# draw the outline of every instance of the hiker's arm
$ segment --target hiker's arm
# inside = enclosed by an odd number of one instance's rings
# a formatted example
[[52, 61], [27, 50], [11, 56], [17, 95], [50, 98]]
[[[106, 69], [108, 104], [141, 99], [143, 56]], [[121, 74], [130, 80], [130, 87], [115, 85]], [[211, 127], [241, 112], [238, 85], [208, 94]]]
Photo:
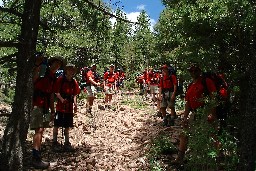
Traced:
[[161, 101], [163, 97], [162, 91], [162, 87], [159, 86], [159, 100]]
[[75, 94], [74, 99], [74, 113], [78, 112], [77, 111], [77, 96]]
[[174, 101], [176, 96], [177, 88], [177, 77], [174, 75], [171, 76], [171, 77], [173, 85], [173, 93], [171, 97], [171, 100]]
[[188, 116], [190, 112], [190, 106], [188, 101], [186, 101], [184, 114], [183, 121], [183, 126], [184, 128], [188, 127]]
[[[206, 79], [206, 82], [207, 88], [209, 92], [210, 97], [213, 102], [216, 103], [216, 94], [217, 90], [215, 85], [211, 79]], [[216, 115], [216, 107], [217, 106], [213, 105], [208, 118], [212, 118], [209, 120], [216, 120], [217, 116]]]
[[174, 88], [171, 98], [172, 101], [174, 101], [176, 96], [177, 88], [177, 84], [174, 84]]
[[98, 83], [91, 78], [93, 77], [89, 77], [89, 81], [94, 85], [99, 86], [101, 84], [99, 83]]
[[40, 68], [42, 66], [35, 66], [33, 70], [33, 82], [34, 82], [39, 78], [39, 74]]
[[63, 103], [64, 103], [65, 99], [59, 94], [61, 93], [55, 93], [58, 99]]
[[54, 114], [55, 113], [54, 104], [54, 93], [52, 93], [50, 97], [50, 106], [51, 114]]

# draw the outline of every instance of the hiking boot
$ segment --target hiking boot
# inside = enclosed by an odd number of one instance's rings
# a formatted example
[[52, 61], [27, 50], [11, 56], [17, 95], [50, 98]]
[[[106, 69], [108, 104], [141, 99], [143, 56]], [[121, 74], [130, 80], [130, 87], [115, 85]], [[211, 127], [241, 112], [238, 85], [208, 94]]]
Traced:
[[86, 111], [86, 113], [91, 114], [91, 108], [87, 108]]
[[167, 118], [164, 118], [163, 121], [163, 125], [164, 127], [168, 126], [168, 122]]
[[162, 118], [162, 114], [159, 110], [156, 114], [156, 116]]
[[180, 151], [179, 150], [177, 158], [173, 161], [170, 162], [174, 165], [180, 165], [184, 164], [184, 160], [183, 162], [185, 154], [185, 153], [186, 152]]
[[111, 105], [105, 105], [105, 109], [111, 109]]
[[62, 150], [62, 145], [58, 142], [53, 142], [52, 144], [52, 148], [53, 152], [61, 152]]
[[65, 143], [63, 147], [64, 149], [64, 151], [69, 152], [75, 152], [75, 147], [74, 149], [71, 145], [71, 143], [67, 142], [69, 143]]
[[42, 169], [43, 170], [49, 168], [50, 164], [51, 163], [42, 161], [40, 157], [33, 157], [32, 160], [32, 164], [35, 169]]
[[167, 117], [168, 122], [167, 126], [174, 126], [174, 119], [175, 121], [174, 117], [173, 117], [169, 115]]
[[102, 105], [98, 105], [98, 108], [101, 110], [105, 110], [105, 107]]

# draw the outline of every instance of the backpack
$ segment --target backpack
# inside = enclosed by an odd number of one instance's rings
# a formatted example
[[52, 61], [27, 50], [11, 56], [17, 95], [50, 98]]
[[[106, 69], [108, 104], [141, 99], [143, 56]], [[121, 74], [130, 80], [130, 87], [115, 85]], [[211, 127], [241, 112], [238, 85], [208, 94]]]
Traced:
[[80, 88], [83, 89], [88, 85], [88, 79], [87, 74], [90, 69], [87, 67], [83, 67], [83, 69], [82, 67], [80, 71], [81, 79], [80, 84]]
[[204, 92], [205, 96], [207, 96], [209, 95], [209, 91], [207, 86], [206, 81], [207, 78], [212, 80], [214, 82], [217, 92], [217, 99], [221, 101], [225, 101], [228, 100], [228, 86], [226, 82], [222, 77], [221, 79], [221, 76], [216, 73], [212, 72], [203, 72], [202, 75], [202, 84], [204, 87]]
[[[39, 90], [35, 88], [33, 90], [33, 101], [37, 99], [39, 97], [41, 97], [45, 99], [43, 106], [43, 112], [44, 114], [48, 113], [48, 108], [45, 106], [48, 106], [50, 103], [51, 93], [49, 93]], [[48, 79], [53, 83], [55, 82], [57, 78], [56, 78], [55, 74], [53, 78], [51, 77], [50, 76], [50, 71], [48, 66], [46, 69], [44, 67], [44, 73], [41, 73], [41, 74], [37, 80], [35, 80], [33, 84], [34, 86], [40, 82], [40, 81], [44, 79]]]
[[[181, 84], [180, 83], [177, 76], [177, 71], [174, 67], [170, 66], [168, 68], [169, 79], [172, 83], [172, 75], [175, 75], [177, 79], [177, 87], [176, 96], [181, 95], [184, 93], [183, 90], [183, 85]], [[161, 79], [162, 81], [163, 84], [163, 79]]]

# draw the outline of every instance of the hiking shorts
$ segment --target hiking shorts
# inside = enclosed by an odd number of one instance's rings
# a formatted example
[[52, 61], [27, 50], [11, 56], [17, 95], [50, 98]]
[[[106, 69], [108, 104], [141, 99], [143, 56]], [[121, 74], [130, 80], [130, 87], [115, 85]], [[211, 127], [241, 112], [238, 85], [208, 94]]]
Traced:
[[157, 85], [150, 85], [150, 90], [151, 94], [155, 94], [159, 93], [159, 89]]
[[164, 92], [162, 100], [160, 106], [160, 108], [165, 108], [169, 107], [170, 108], [174, 108], [175, 106], [175, 101], [172, 101], [171, 98], [173, 92], [167, 91], [165, 92]]
[[38, 128], [50, 128], [51, 126], [49, 125], [50, 121], [50, 116], [51, 114], [49, 112], [45, 114], [43, 113], [44, 109], [42, 107], [34, 106], [32, 112], [31, 111], [30, 125], [30, 129], [33, 130], [37, 129]]
[[95, 86], [91, 85], [90, 86], [86, 86], [87, 94], [88, 92], [88, 97], [95, 97], [97, 92], [97, 90]]
[[115, 94], [115, 92], [113, 88], [113, 86], [105, 86], [105, 94], [107, 95], [111, 95]]
[[74, 117], [73, 113], [68, 113], [58, 112], [58, 110], [55, 114], [54, 121], [54, 127], [63, 127], [65, 128], [74, 127], [73, 122], [73, 115]]

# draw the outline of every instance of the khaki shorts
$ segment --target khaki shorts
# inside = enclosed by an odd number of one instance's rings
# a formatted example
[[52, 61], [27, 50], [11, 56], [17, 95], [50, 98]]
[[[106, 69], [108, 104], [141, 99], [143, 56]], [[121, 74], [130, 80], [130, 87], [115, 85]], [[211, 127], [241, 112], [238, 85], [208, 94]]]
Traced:
[[159, 89], [157, 85], [150, 85], [150, 90], [151, 94], [155, 94], [159, 93]]
[[111, 87], [107, 86], [105, 86], [105, 94], [110, 95], [116, 94], [115, 93], [115, 92], [112, 86]]
[[160, 108], [165, 108], [169, 107], [170, 108], [174, 108], [175, 106], [175, 101], [171, 101], [171, 97], [173, 92], [167, 91], [163, 94], [162, 102], [161, 100]]
[[86, 86], [87, 94], [88, 92], [88, 97], [95, 97], [97, 92], [96, 87], [92, 85], [88, 86]]
[[34, 107], [31, 113], [30, 125], [30, 129], [33, 130], [39, 128], [50, 128], [51, 126], [49, 125], [50, 121], [50, 114], [49, 112], [46, 114], [43, 113], [43, 108], [35, 106]]

